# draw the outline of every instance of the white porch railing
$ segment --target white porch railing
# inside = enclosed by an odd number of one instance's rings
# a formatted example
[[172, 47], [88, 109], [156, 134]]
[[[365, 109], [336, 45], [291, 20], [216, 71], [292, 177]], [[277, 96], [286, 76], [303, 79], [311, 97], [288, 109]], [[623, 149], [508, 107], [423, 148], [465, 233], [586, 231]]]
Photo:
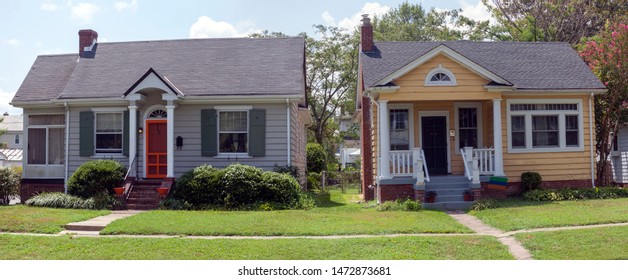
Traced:
[[392, 151], [389, 152], [390, 172], [391, 177], [402, 176], [411, 176], [418, 179], [418, 183], [422, 183], [425, 181], [429, 181], [429, 174], [427, 170], [427, 166], [425, 160], [425, 156], [423, 150], [419, 148], [412, 149], [414, 150]]
[[487, 148], [477, 149], [470, 147], [466, 147], [459, 150], [460, 151], [463, 161], [465, 169], [465, 175], [470, 179], [468, 180], [473, 180], [476, 175], [479, 177], [479, 175], [495, 175], [495, 150], [491, 148]]

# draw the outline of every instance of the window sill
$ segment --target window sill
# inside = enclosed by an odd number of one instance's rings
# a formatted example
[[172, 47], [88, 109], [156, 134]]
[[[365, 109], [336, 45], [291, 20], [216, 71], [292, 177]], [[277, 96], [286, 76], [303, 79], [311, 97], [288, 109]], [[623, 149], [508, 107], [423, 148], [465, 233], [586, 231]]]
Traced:
[[235, 154], [229, 155], [223, 154], [225, 155], [218, 155], [213, 157], [213, 158], [218, 159], [247, 159], [254, 158], [246, 154]]
[[128, 157], [121, 154], [97, 154], [92, 156], [89, 158], [96, 159], [127, 159]]
[[565, 152], [584, 152], [584, 147], [567, 147], [563, 148], [558, 147], [554, 148], [526, 148], [518, 149], [510, 148], [508, 149], [508, 153], [514, 154], [519, 153], [544, 153]]

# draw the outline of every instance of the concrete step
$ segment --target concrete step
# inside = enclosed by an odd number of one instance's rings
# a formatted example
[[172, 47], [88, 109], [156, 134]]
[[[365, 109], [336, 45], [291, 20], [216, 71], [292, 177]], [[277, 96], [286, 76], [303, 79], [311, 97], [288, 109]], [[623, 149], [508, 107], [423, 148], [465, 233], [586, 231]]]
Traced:
[[437, 196], [446, 195], [458, 195], [462, 196], [465, 190], [467, 190], [470, 188], [456, 188], [452, 189], [446, 188], [448, 189], [442, 189], [426, 188], [426, 191], [434, 191], [439, 195]]
[[437, 210], [468, 210], [470, 207], [474, 202], [473, 201], [469, 202], [460, 201], [456, 202], [443, 202], [427, 203], [423, 203], [422, 206], [424, 209]]
[[429, 183], [458, 183], [469, 182], [468, 178], [464, 176], [432, 176], [434, 177], [430, 177], [430, 179]]
[[436, 202], [462, 202], [464, 201], [464, 197], [462, 194], [456, 195], [444, 195], [438, 194], [436, 198]]
[[159, 198], [139, 197], [129, 197], [127, 200], [127, 204], [157, 204], [161, 201], [160, 200]]
[[127, 209], [132, 210], [153, 210], [158, 208], [159, 204], [127, 204]]
[[430, 190], [449, 189], [460, 189], [464, 190], [469, 188], [469, 183], [432, 183], [430, 182], [425, 184], [426, 190]]

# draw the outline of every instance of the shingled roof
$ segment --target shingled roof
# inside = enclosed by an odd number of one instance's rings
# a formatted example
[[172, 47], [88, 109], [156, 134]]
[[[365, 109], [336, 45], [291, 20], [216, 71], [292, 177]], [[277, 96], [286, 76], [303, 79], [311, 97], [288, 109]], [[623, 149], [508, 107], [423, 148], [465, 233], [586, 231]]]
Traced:
[[55, 99], [109, 98], [122, 97], [127, 90], [151, 68], [167, 78], [184, 96], [273, 95], [304, 95], [305, 90], [304, 71], [304, 37], [287, 37], [285, 38], [255, 38], [195, 39], [109, 43], [98, 43], [94, 58], [79, 58], [77, 54], [57, 56], [39, 56], [15, 96], [12, 102], [44, 101]]
[[416, 60], [439, 46], [443, 45], [468, 59], [506, 81], [515, 88], [521, 90], [601, 90], [605, 88], [569, 44], [552, 42], [488, 42], [466, 41], [451, 41], [449, 42], [375, 42], [375, 51], [368, 53], [361, 53], [361, 61], [363, 69], [364, 85], [368, 87], [382, 86], [380, 83], [383, 79]]

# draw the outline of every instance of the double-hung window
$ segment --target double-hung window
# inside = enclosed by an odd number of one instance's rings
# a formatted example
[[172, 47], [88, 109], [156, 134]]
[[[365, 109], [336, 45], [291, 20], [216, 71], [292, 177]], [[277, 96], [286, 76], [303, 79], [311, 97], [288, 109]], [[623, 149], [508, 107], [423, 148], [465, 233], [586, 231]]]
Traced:
[[249, 142], [248, 135], [248, 111], [219, 111], [218, 118], [219, 153], [224, 154], [234, 154], [232, 153], [244, 154], [248, 153]]
[[390, 150], [409, 150], [410, 144], [409, 121], [409, 114], [408, 109], [390, 109]]
[[27, 152], [27, 164], [32, 165], [61, 165], [65, 163], [64, 135], [65, 127], [65, 120], [64, 115], [28, 115], [28, 128], [27, 135], [28, 139]]
[[100, 154], [122, 154], [123, 136], [123, 112], [97, 112], [95, 115], [95, 153]]
[[508, 114], [509, 148], [511, 152], [523, 152], [527, 151], [531, 152], [542, 151], [578, 151], [583, 149], [583, 140], [581, 102], [577, 101], [548, 103], [540, 103], [537, 101], [523, 100], [509, 101]]

